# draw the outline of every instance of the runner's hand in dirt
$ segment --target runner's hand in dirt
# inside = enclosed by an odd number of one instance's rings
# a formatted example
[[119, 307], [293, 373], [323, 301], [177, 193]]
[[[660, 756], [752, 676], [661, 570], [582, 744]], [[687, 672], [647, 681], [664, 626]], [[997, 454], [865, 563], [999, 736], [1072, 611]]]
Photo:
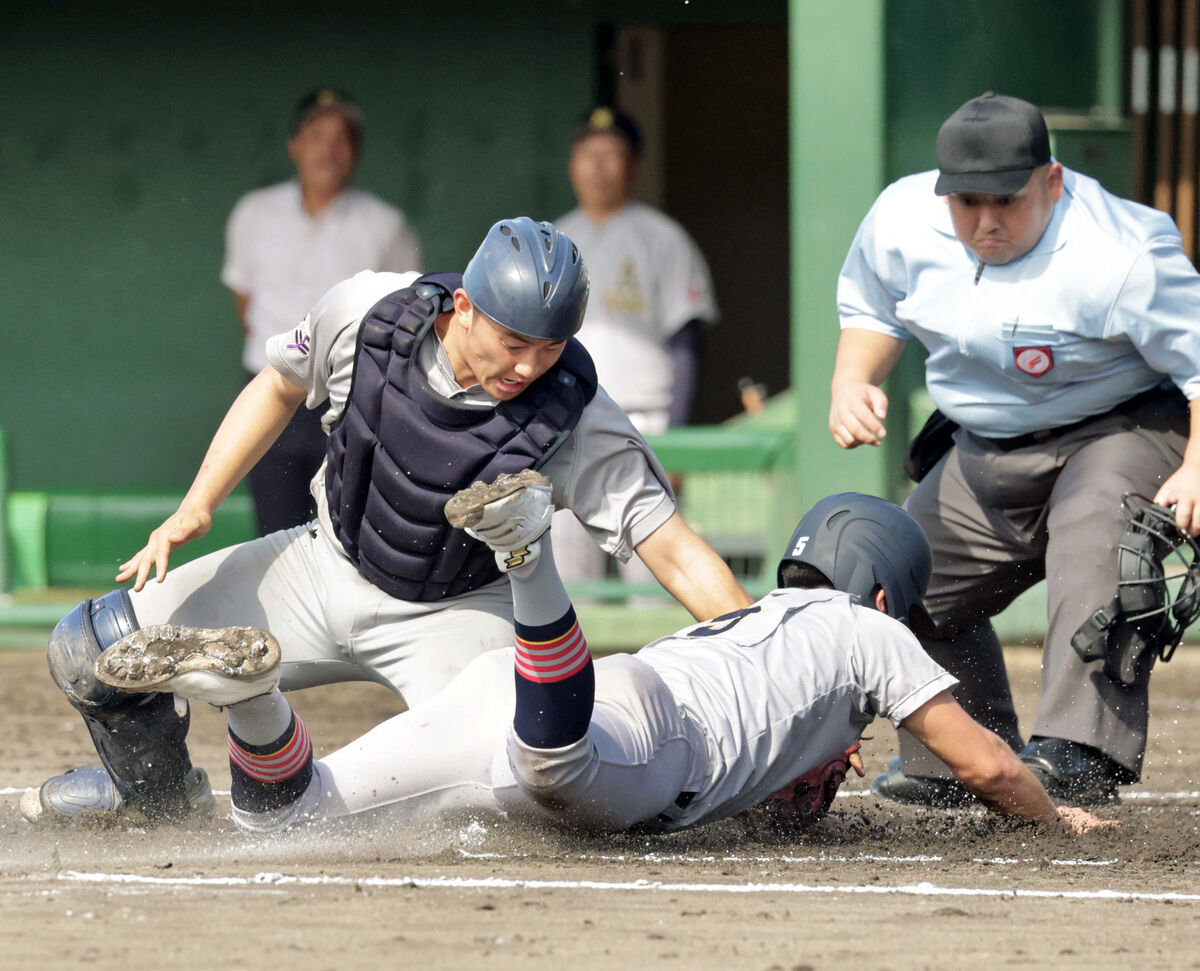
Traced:
[[189, 542], [203, 536], [210, 530], [212, 523], [212, 514], [204, 510], [182, 505], [176, 512], [150, 534], [147, 544], [136, 554], [120, 566], [116, 581], [123, 582], [136, 575], [134, 591], [140, 591], [148, 580], [152, 566], [155, 570], [157, 582], [162, 582], [168, 569], [170, 553]]
[[1057, 806], [1056, 810], [1059, 818], [1064, 827], [1069, 831], [1076, 834], [1082, 834], [1098, 829], [1121, 829], [1120, 825], [1117, 821], [1101, 819], [1090, 812], [1081, 808], [1065, 806]]

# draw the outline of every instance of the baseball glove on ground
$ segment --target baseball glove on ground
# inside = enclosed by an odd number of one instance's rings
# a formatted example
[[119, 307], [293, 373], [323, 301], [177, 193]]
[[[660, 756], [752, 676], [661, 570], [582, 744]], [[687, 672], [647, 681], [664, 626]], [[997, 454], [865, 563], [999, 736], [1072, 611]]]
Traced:
[[861, 778], [865, 773], [859, 753], [861, 743], [856, 743], [843, 753], [818, 766], [784, 786], [750, 811], [756, 821], [776, 826], [803, 828], [810, 826], [829, 810], [840, 786], [852, 767]]

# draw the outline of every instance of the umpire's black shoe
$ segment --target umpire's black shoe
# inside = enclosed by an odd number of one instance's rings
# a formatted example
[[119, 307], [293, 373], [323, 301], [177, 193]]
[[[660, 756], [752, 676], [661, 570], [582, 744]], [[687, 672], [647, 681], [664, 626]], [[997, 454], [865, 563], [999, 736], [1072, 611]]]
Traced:
[[959, 807], [975, 801], [975, 797], [955, 780], [904, 775], [900, 766], [900, 760], [897, 756], [890, 761], [887, 773], [876, 776], [871, 787], [875, 794], [885, 799], [900, 803], [945, 808]]
[[1118, 785], [1135, 783], [1138, 777], [1095, 748], [1064, 739], [1034, 736], [1019, 754], [1021, 759], [1043, 786], [1053, 801], [1087, 807], [1119, 802]]

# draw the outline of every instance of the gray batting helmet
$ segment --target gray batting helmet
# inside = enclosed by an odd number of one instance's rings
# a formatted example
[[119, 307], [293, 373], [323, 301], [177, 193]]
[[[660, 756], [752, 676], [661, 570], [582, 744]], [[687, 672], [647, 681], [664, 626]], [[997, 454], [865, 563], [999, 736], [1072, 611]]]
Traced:
[[782, 585], [782, 567], [788, 563], [804, 563], [820, 571], [836, 589], [854, 595], [867, 604], [881, 587], [886, 595], [887, 614], [907, 624], [917, 635], [931, 637], [936, 630], [922, 602], [931, 574], [932, 558], [928, 540], [918, 523], [902, 509], [886, 500], [860, 493], [840, 493], [822, 499], [800, 520], [779, 567], [779, 581]]
[[567, 339], [577, 333], [581, 326], [589, 291], [588, 274], [580, 253], [572, 241], [548, 222], [537, 222], [527, 216], [499, 221], [493, 225], [463, 274], [463, 289], [481, 312], [511, 330], [526, 337], [556, 341]]

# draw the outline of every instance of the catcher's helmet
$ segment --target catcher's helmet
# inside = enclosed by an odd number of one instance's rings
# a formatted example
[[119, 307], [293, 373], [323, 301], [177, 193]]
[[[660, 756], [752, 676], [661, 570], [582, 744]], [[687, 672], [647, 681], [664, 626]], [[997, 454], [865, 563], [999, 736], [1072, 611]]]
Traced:
[[537, 222], [527, 216], [499, 221], [493, 225], [463, 273], [463, 289], [481, 312], [514, 332], [530, 338], [558, 341], [571, 337], [580, 330], [589, 292], [588, 273], [580, 253], [572, 241], [548, 222]]
[[1169, 660], [1187, 628], [1200, 616], [1200, 543], [1177, 527], [1173, 512], [1136, 494], [1126, 494], [1122, 500], [1127, 525], [1117, 548], [1118, 583], [1116, 597], [1092, 614], [1072, 637], [1073, 647], [1085, 661], [1104, 659], [1107, 676], [1128, 686], [1136, 683], [1158, 657]]
[[889, 615], [907, 624], [918, 636], [933, 637], [936, 629], [921, 602], [931, 576], [932, 558], [929, 542], [917, 522], [901, 508], [881, 498], [859, 493], [840, 493], [822, 499], [799, 521], [779, 566], [778, 581], [782, 585], [782, 570], [786, 563], [804, 563], [820, 571], [835, 589], [852, 594], [868, 604], [880, 587], [885, 593]]

